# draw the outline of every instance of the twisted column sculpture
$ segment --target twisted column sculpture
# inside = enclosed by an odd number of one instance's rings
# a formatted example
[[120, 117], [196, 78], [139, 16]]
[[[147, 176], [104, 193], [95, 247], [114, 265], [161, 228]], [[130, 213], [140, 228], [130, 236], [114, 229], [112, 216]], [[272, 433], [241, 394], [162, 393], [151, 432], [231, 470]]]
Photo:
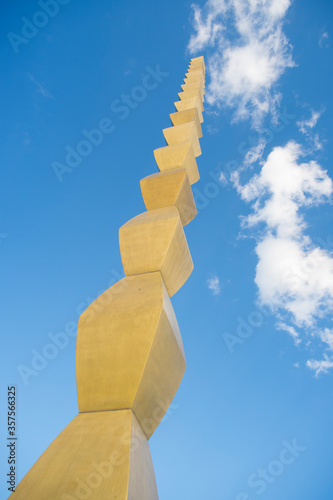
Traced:
[[125, 276], [105, 292], [82, 313], [78, 325], [76, 358], [79, 413], [46, 450], [20, 483], [10, 498], [17, 500], [70, 500], [79, 499], [102, 500], [158, 500], [158, 494], [148, 441], [162, 419], [176, 393], [184, 373], [186, 364], [182, 339], [170, 299], [182, 286], [192, 271], [193, 265], [183, 228], [197, 213], [191, 187], [199, 178], [196, 157], [201, 154], [200, 144], [205, 76], [205, 68], [203, 56], [192, 59], [176, 105], [177, 112], [170, 114], [172, 126], [163, 130], [167, 145], [154, 151], [156, 162], [160, 171], [141, 180], [141, 191], [147, 211], [135, 217], [122, 226], [119, 232], [120, 250]]

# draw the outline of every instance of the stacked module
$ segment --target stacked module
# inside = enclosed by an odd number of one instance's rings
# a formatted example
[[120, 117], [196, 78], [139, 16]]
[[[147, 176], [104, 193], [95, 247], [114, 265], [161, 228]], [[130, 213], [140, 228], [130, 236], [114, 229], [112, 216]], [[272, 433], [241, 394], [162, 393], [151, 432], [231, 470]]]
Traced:
[[17, 500], [71, 500], [78, 499], [101, 500], [158, 500], [158, 494], [148, 441], [161, 421], [177, 391], [186, 367], [183, 343], [170, 298], [181, 288], [192, 272], [193, 266], [183, 227], [193, 219], [197, 212], [192, 192], [191, 185], [200, 179], [196, 159], [201, 153], [200, 143], [205, 81], [205, 68], [203, 56], [191, 60], [178, 101], [174, 103], [177, 111], [170, 115], [172, 126], [163, 130], [167, 146], [154, 150], [155, 159], [160, 171], [141, 180], [141, 191], [147, 211], [133, 218], [121, 227], [119, 233], [120, 250], [125, 276], [96, 299], [81, 315], [78, 326], [76, 360], [79, 413], [47, 449], [23, 479], [12, 495]]

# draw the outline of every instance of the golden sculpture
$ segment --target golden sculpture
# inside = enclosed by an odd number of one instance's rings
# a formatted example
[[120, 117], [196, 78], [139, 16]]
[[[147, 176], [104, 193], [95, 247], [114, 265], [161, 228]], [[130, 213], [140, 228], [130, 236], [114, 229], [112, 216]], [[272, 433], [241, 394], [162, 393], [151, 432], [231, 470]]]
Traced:
[[198, 57], [191, 60], [178, 101], [175, 105], [177, 112], [171, 114], [172, 127], [162, 130], [168, 145], [153, 151], [160, 172], [141, 179], [141, 191], [147, 211], [133, 218], [120, 228], [119, 237], [121, 256], [126, 276], [106, 291], [93, 303], [80, 316], [78, 327], [76, 356], [79, 414], [58, 436], [24, 477], [10, 497], [13, 500], [69, 500], [81, 499], [100, 500], [159, 500], [148, 441], [165, 414], [180, 384], [186, 365], [182, 339], [170, 299], [181, 287], [192, 273], [193, 265], [183, 228], [194, 218], [197, 212], [190, 185], [200, 180], [196, 159], [201, 153], [200, 144], [205, 74], [204, 57]]
[[183, 226], [191, 222], [196, 215], [197, 211], [191, 187], [186, 169], [180, 168], [178, 169], [168, 170], [150, 175], [140, 181], [141, 190], [145, 205], [147, 210], [152, 210], [158, 208], [173, 206], [177, 208]]

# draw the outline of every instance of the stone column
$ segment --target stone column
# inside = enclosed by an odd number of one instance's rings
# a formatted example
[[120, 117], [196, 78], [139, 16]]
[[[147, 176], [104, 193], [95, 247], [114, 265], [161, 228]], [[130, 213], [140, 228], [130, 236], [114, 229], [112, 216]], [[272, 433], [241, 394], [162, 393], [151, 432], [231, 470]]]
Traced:
[[203, 56], [191, 60], [178, 101], [174, 103], [177, 111], [170, 115], [172, 126], [163, 130], [167, 145], [153, 151], [159, 171], [141, 180], [141, 191], [147, 211], [135, 217], [122, 226], [119, 231], [120, 250], [125, 276], [94, 301], [80, 317], [78, 326], [76, 360], [79, 413], [52, 443], [22, 480], [10, 498], [14, 500], [72, 500], [76, 499], [103, 500], [158, 500], [158, 495], [148, 441], [162, 419], [175, 395], [183, 376], [186, 365], [183, 343], [170, 298], [181, 288], [193, 270], [193, 264], [183, 229], [197, 214], [191, 186], [200, 179], [196, 159], [201, 154], [200, 143], [205, 81], [205, 68]]

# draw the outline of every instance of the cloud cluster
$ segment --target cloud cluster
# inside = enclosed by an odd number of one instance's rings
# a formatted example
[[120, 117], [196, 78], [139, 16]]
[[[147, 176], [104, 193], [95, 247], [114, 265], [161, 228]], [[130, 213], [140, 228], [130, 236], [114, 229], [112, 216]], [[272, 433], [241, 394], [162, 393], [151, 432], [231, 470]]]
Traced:
[[235, 109], [234, 117], [235, 121], [251, 118], [254, 127], [259, 126], [264, 116], [271, 112], [274, 116], [280, 97], [275, 84], [286, 68], [294, 65], [291, 54], [291, 47], [283, 31], [283, 21], [292, 0], [208, 0], [203, 9], [193, 4], [194, 15], [193, 26], [196, 33], [191, 36], [188, 47], [191, 53], [195, 53], [204, 49], [208, 49], [208, 70], [210, 78], [207, 95], [207, 103], [227, 106]]
[[[333, 189], [333, 183], [325, 170], [315, 161], [302, 161], [306, 153], [322, 149], [323, 145], [314, 129], [324, 110], [319, 111], [311, 110], [311, 116], [296, 122], [308, 149], [290, 140], [284, 147], [275, 147], [264, 162], [263, 156], [267, 141], [263, 138], [247, 152], [241, 167], [231, 175], [231, 179], [241, 198], [251, 206], [251, 213], [242, 219], [242, 228], [257, 239], [256, 252], [258, 259], [255, 278], [260, 303], [271, 308], [277, 319], [276, 328], [287, 332], [298, 346], [303, 340], [303, 334], [310, 334], [310, 338], [324, 349], [322, 360], [308, 359], [307, 366], [315, 371], [317, 376], [333, 367], [333, 330], [318, 328], [333, 311], [333, 253], [314, 244], [307, 232], [305, 212], [308, 208], [318, 206], [331, 200]], [[264, 117], [270, 114], [276, 119], [281, 96], [278, 86], [278, 81], [288, 67], [295, 66], [291, 56], [292, 49], [283, 30], [283, 25], [292, 0], [207, 0], [202, 8], [193, 5], [193, 22], [194, 32], [187, 47], [192, 54], [205, 50], [206, 66], [208, 70], [209, 82], [205, 100], [216, 107], [230, 107], [233, 111], [234, 122], [250, 118], [252, 126], [260, 130]], [[260, 166], [260, 171], [243, 185], [240, 180], [242, 174], [256, 165]], [[219, 279], [213, 276], [207, 283], [215, 295], [220, 292]], [[319, 43], [322, 47], [329, 37], [324, 32]], [[226, 178], [222, 173], [220, 181], [226, 183]]]
[[[270, 307], [280, 319], [277, 327], [286, 331], [294, 338], [296, 345], [300, 340], [296, 327], [315, 332], [317, 320], [329, 316], [333, 310], [333, 255], [325, 249], [315, 246], [306, 232], [307, 227], [303, 210], [330, 201], [333, 191], [333, 181], [316, 161], [302, 162], [302, 147], [291, 140], [286, 146], [274, 148], [263, 165], [260, 172], [254, 176], [244, 185], [240, 185], [239, 172], [234, 174], [233, 181], [242, 199], [251, 204], [252, 210], [250, 214], [242, 219], [243, 228], [254, 230], [257, 238], [256, 253], [258, 257], [255, 280], [259, 293], [260, 302]], [[309, 360], [308, 365], [319, 373], [326, 370], [333, 359], [325, 358], [321, 361]], [[326, 343], [327, 349], [333, 351], [333, 332], [325, 330], [320, 336], [321, 341]]]

